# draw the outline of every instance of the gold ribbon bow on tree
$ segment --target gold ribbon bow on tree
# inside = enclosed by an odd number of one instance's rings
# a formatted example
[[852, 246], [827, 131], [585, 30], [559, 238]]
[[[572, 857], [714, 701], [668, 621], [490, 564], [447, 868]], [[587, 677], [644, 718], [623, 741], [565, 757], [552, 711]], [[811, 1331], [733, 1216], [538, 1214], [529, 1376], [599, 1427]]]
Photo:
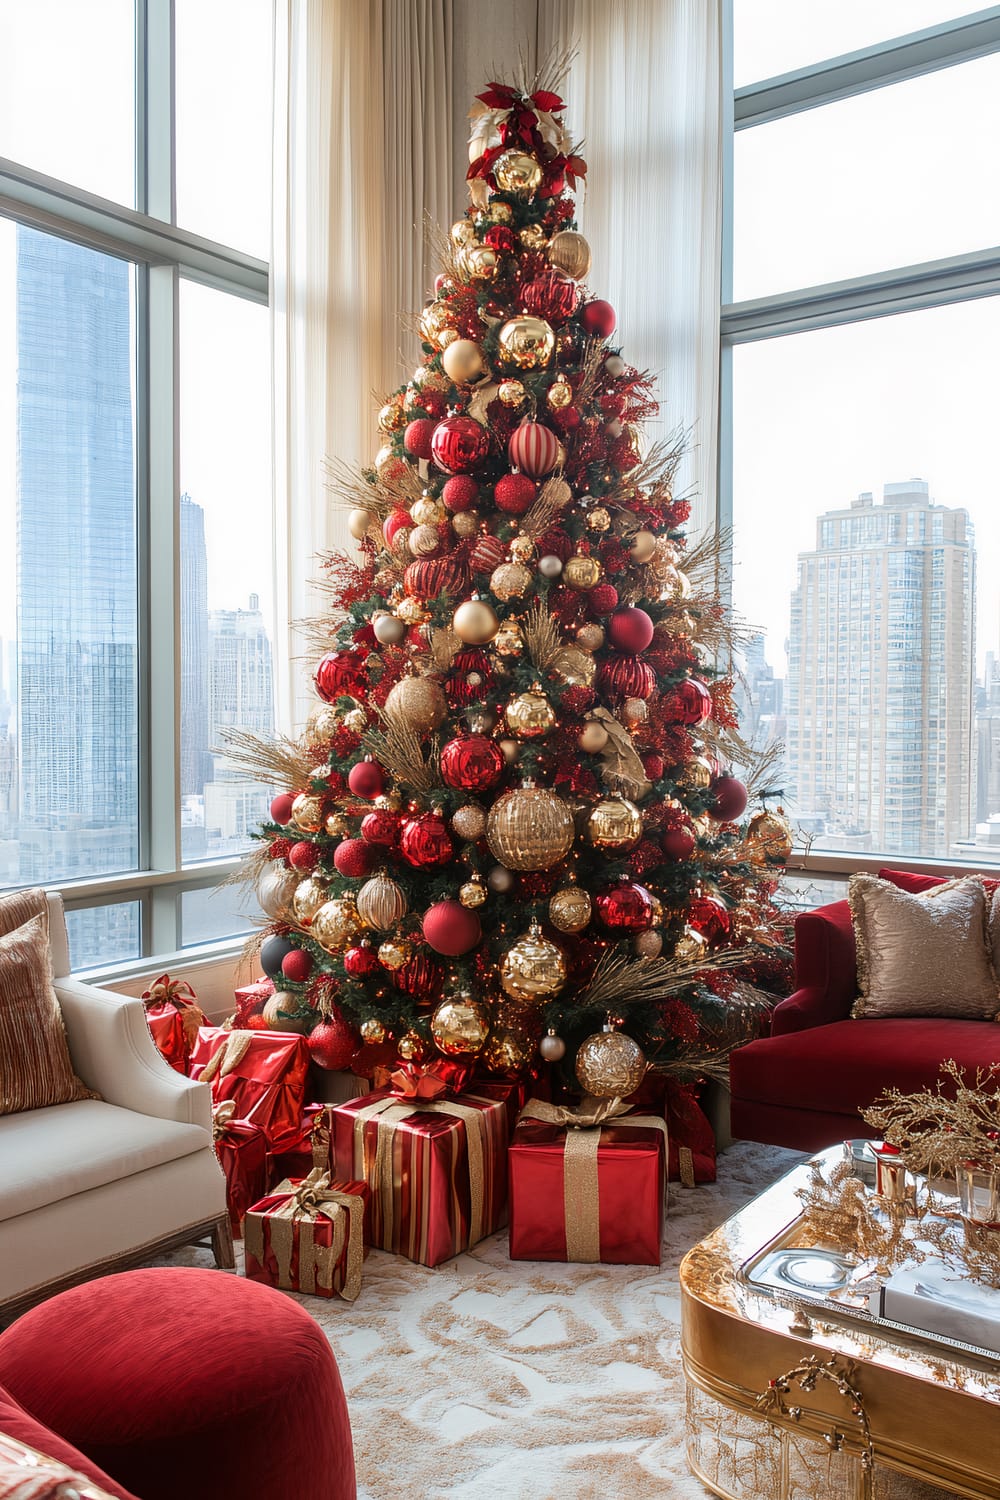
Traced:
[[667, 1170], [668, 1134], [666, 1120], [656, 1115], [628, 1115], [630, 1105], [620, 1098], [604, 1099], [587, 1096], [575, 1107], [556, 1106], [539, 1100], [529, 1100], [520, 1113], [519, 1120], [532, 1119], [567, 1129], [564, 1162], [564, 1215], [566, 1230], [567, 1260], [576, 1263], [595, 1263], [600, 1261], [600, 1204], [598, 1156], [602, 1127], [617, 1119], [628, 1127], [651, 1128], [662, 1132], [664, 1143], [664, 1178]]
[[189, 1050], [194, 1047], [200, 1026], [206, 1024], [206, 1018], [197, 1002], [196, 994], [188, 982], [183, 980], [172, 980], [167, 972], [155, 980], [148, 990], [144, 991], [141, 997], [148, 1010], [157, 1004], [171, 1003], [181, 1016], [184, 1041]]
[[[270, 1229], [270, 1244], [277, 1264], [279, 1284], [291, 1288], [291, 1267], [295, 1238], [295, 1225], [299, 1224], [299, 1270], [297, 1290], [303, 1293], [322, 1291], [332, 1294], [334, 1273], [346, 1246], [347, 1259], [343, 1283], [339, 1294], [345, 1300], [354, 1301], [360, 1293], [364, 1252], [363, 1229], [364, 1199], [360, 1196], [331, 1189], [329, 1173], [316, 1168], [295, 1188], [290, 1181], [282, 1184], [275, 1191], [290, 1194], [285, 1203], [264, 1213], [248, 1214], [244, 1222], [245, 1251], [262, 1264], [264, 1257], [264, 1217]], [[319, 1215], [327, 1218], [333, 1226], [332, 1243], [329, 1248], [305, 1243], [302, 1229], [315, 1223]]]

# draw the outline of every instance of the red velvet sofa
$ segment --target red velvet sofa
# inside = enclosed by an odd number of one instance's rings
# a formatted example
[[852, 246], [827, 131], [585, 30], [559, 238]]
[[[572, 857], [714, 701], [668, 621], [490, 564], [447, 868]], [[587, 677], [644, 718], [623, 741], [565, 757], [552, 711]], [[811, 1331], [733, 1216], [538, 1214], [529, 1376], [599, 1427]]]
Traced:
[[[770, 1034], [734, 1052], [730, 1066], [732, 1136], [813, 1152], [845, 1139], [875, 1135], [859, 1114], [889, 1085], [908, 1092], [935, 1083], [942, 1061], [953, 1057], [965, 1070], [1000, 1065], [1000, 1024], [992, 1021], [918, 1017], [851, 1019], [850, 1012], [857, 995], [856, 951], [848, 902], [844, 899], [795, 918], [795, 992], [774, 1009]], [[905, 890], [920, 893], [943, 879], [883, 869], [878, 874]]]

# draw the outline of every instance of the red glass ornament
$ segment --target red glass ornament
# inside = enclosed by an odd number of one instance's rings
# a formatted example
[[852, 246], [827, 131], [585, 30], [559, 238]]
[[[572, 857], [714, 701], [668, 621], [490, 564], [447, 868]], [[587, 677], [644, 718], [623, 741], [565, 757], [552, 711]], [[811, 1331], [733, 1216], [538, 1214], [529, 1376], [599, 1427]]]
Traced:
[[614, 612], [608, 622], [607, 633], [610, 644], [622, 651], [632, 653], [640, 653], [646, 650], [652, 642], [654, 630], [653, 622], [647, 613], [640, 608], [628, 606]]
[[515, 429], [508, 442], [508, 454], [511, 462], [525, 473], [534, 478], [539, 478], [549, 473], [555, 466], [559, 458], [560, 446], [558, 438], [552, 430], [539, 423], [526, 420]]
[[392, 983], [397, 989], [419, 1001], [427, 1002], [435, 1000], [443, 991], [444, 973], [440, 965], [423, 953], [417, 953], [392, 974]]
[[372, 800], [383, 793], [385, 786], [385, 776], [382, 768], [376, 761], [364, 760], [352, 767], [348, 776], [348, 786], [354, 794], [367, 800]]
[[711, 816], [718, 821], [732, 821], [742, 816], [748, 804], [748, 794], [746, 786], [736, 777], [728, 773], [723, 773], [713, 778], [709, 788], [711, 800], [708, 809]]
[[477, 540], [470, 555], [470, 561], [474, 571], [482, 573], [490, 573], [506, 559], [507, 549], [504, 543], [497, 537], [484, 532]]
[[653, 694], [656, 686], [656, 677], [651, 667], [639, 657], [631, 655], [609, 657], [599, 665], [597, 684], [600, 691], [610, 698], [619, 699], [631, 697], [647, 699]]
[[344, 967], [347, 974], [354, 979], [362, 981], [382, 972], [375, 950], [369, 946], [360, 945], [348, 949], [344, 956]]
[[578, 303], [580, 292], [576, 282], [556, 271], [549, 271], [529, 282], [523, 289], [522, 304], [528, 313], [546, 320], [555, 327], [573, 315]]
[[440, 759], [441, 773], [446, 785], [475, 793], [484, 791], [496, 784], [503, 774], [504, 760], [502, 752], [494, 741], [482, 735], [469, 735], [449, 741], [442, 749]]
[[704, 936], [709, 943], [720, 942], [728, 933], [731, 925], [729, 912], [722, 900], [710, 895], [704, 895], [694, 898], [689, 902], [684, 914], [688, 924]]
[[[462, 708], [485, 698], [493, 688], [494, 674], [490, 659], [485, 652], [473, 648], [459, 653], [455, 660], [451, 671], [445, 679], [443, 684], [446, 697], [451, 707]], [[469, 675], [478, 676], [481, 680], [476, 686], [468, 682]]]
[[511, 253], [516, 249], [516, 242], [512, 231], [505, 226], [495, 225], [489, 228], [485, 235], [485, 243], [498, 252]]
[[481, 922], [475, 911], [462, 906], [458, 901], [446, 900], [433, 904], [424, 915], [422, 921], [423, 935], [429, 946], [436, 952], [446, 956], [458, 956], [468, 952], [477, 946], [482, 936]]
[[314, 679], [317, 692], [324, 701], [333, 702], [342, 695], [352, 695], [359, 690], [363, 691], [365, 680], [364, 658], [354, 651], [336, 650], [323, 657], [316, 669]]
[[401, 529], [413, 526], [412, 518], [409, 513], [401, 508], [394, 508], [383, 522], [382, 531], [386, 545], [391, 547], [394, 537]]
[[403, 435], [404, 448], [412, 456], [419, 459], [430, 459], [432, 439], [437, 424], [432, 418], [417, 418], [409, 423], [404, 430]]
[[370, 843], [361, 838], [344, 839], [336, 848], [333, 858], [334, 865], [340, 874], [349, 878], [360, 878], [371, 874], [375, 867], [379, 857], [377, 849]]
[[579, 317], [580, 324], [588, 334], [602, 338], [608, 338], [614, 331], [617, 320], [615, 310], [609, 302], [599, 299], [587, 303], [581, 310]]
[[512, 473], [503, 476], [497, 483], [494, 489], [494, 499], [498, 508], [508, 514], [521, 515], [528, 510], [537, 493], [537, 486], [526, 474]]
[[294, 796], [288, 792], [276, 796], [270, 803], [270, 816], [275, 823], [284, 826], [289, 823], [294, 800]]
[[489, 450], [489, 435], [487, 429], [471, 417], [450, 417], [436, 424], [432, 440], [432, 456], [437, 467], [447, 473], [458, 474], [472, 469], [484, 460]]
[[324, 1070], [337, 1071], [347, 1068], [358, 1049], [359, 1038], [340, 1011], [334, 1008], [330, 1016], [320, 1021], [307, 1038], [307, 1044], [313, 1061]]
[[395, 813], [380, 809], [366, 814], [362, 821], [360, 830], [363, 839], [374, 845], [393, 848], [399, 840], [400, 820]]
[[294, 949], [282, 959], [281, 970], [285, 978], [292, 982], [300, 983], [309, 979], [313, 968], [313, 959], [308, 953], [301, 949]]
[[425, 813], [404, 822], [400, 838], [400, 850], [405, 860], [415, 868], [429, 868], [441, 866], [450, 862], [453, 854], [453, 846], [446, 824], [438, 813]]
[[407, 564], [404, 574], [404, 589], [407, 595], [425, 600], [435, 599], [445, 591], [454, 597], [465, 590], [467, 575], [459, 559], [452, 555], [430, 559], [424, 559]]
[[588, 592], [586, 596], [587, 604], [590, 614], [598, 617], [608, 615], [617, 607], [619, 599], [617, 589], [609, 583], [600, 583]]
[[476, 481], [466, 474], [460, 474], [448, 479], [443, 486], [441, 493], [442, 502], [449, 511], [455, 514], [467, 511], [476, 504], [479, 494], [479, 487]]
[[679, 684], [666, 698], [664, 708], [673, 722], [689, 726], [696, 726], [702, 724], [712, 715], [712, 700], [709, 690], [701, 680], [692, 677]]
[[602, 925], [611, 931], [638, 932], [652, 927], [655, 908], [654, 901], [648, 890], [636, 882], [624, 881], [598, 892], [594, 897], [594, 910]]
[[696, 839], [692, 828], [686, 824], [663, 831], [661, 838], [661, 847], [667, 858], [680, 862], [689, 859], [695, 851], [696, 845]]
[[293, 844], [287, 854], [288, 863], [297, 870], [304, 871], [309, 871], [315, 868], [320, 858], [320, 852], [316, 845], [308, 841], [303, 840]]

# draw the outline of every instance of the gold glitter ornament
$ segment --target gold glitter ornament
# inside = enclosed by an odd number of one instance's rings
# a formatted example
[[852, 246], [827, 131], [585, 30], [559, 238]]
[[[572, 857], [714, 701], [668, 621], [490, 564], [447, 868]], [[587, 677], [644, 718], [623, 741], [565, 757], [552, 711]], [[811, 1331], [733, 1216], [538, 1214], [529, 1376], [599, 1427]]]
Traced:
[[405, 677], [395, 684], [387, 696], [384, 708], [385, 716], [392, 722], [410, 729], [419, 734], [427, 733], [439, 727], [447, 717], [448, 707], [442, 688], [436, 681], [427, 677]]
[[541, 225], [530, 224], [523, 227], [519, 232], [518, 237], [520, 242], [527, 250], [539, 250], [544, 248], [548, 242], [547, 234]]
[[557, 410], [566, 408], [571, 404], [573, 397], [573, 390], [571, 385], [563, 376], [559, 376], [548, 389], [546, 396], [547, 403], [552, 408]]
[[634, 536], [629, 546], [629, 552], [633, 561], [640, 564], [648, 563], [655, 554], [657, 541], [655, 535], [647, 530], [641, 529]]
[[398, 429], [403, 426], [406, 419], [401, 406], [395, 402], [384, 404], [378, 415], [378, 428], [384, 432], [390, 432]]
[[367, 724], [367, 715], [362, 707], [358, 707], [348, 711], [344, 716], [343, 722], [345, 727], [354, 732], [359, 733], [363, 731]]
[[381, 943], [377, 951], [378, 958], [383, 967], [391, 971], [399, 969], [412, 958], [413, 950], [412, 943], [405, 939], [396, 937], [388, 939]]
[[592, 686], [597, 668], [594, 657], [587, 651], [578, 646], [570, 644], [560, 648], [552, 659], [550, 670], [563, 682], [569, 685]]
[[541, 738], [547, 735], [555, 725], [557, 716], [555, 710], [537, 682], [529, 692], [516, 695], [507, 704], [504, 712], [507, 725], [511, 733], [521, 740]]
[[413, 528], [410, 532], [408, 543], [410, 550], [416, 558], [430, 557], [441, 550], [441, 540], [436, 526], [431, 524], [422, 524]]
[[309, 876], [297, 884], [292, 899], [292, 907], [296, 920], [304, 927], [310, 927], [316, 914], [327, 901], [329, 893], [325, 882], [314, 876]]
[[491, 854], [507, 869], [522, 872], [550, 869], [561, 861], [572, 847], [575, 830], [571, 811], [559, 795], [550, 789], [528, 785], [505, 792], [489, 810], [486, 835]]
[[577, 591], [587, 591], [595, 587], [603, 578], [603, 567], [598, 559], [588, 555], [577, 554], [572, 556], [565, 562], [562, 573], [562, 581], [569, 587]]
[[648, 706], [644, 699], [638, 698], [626, 698], [622, 708], [622, 717], [628, 726], [635, 726], [646, 721], [648, 714]]
[[313, 709], [310, 713], [305, 727], [304, 736], [306, 743], [313, 747], [324, 745], [336, 732], [340, 723], [340, 714], [334, 705], [323, 704]]
[[462, 538], [466, 538], [477, 534], [480, 522], [479, 512], [473, 510], [457, 513], [452, 517], [451, 525], [456, 535]]
[[503, 657], [516, 657], [521, 655], [524, 649], [524, 638], [521, 628], [516, 620], [509, 618], [502, 623], [493, 642], [494, 649]]
[[605, 748], [609, 739], [608, 731], [596, 720], [586, 722], [578, 737], [578, 744], [581, 750], [589, 754], [596, 754]]
[[468, 842], [476, 842], [486, 833], [487, 817], [485, 810], [476, 803], [468, 803], [457, 809], [451, 819], [451, 826], [459, 837]]
[[548, 913], [550, 923], [559, 931], [569, 934], [574, 934], [583, 930], [589, 923], [592, 912], [592, 901], [587, 891], [577, 886], [566, 886], [554, 893], [549, 902]]
[[536, 550], [535, 545], [531, 538], [527, 536], [514, 536], [510, 543], [510, 551], [512, 559], [517, 562], [528, 563], [534, 558]]
[[325, 821], [325, 830], [328, 836], [339, 838], [348, 833], [350, 825], [343, 813], [335, 812], [328, 815]]
[[525, 400], [526, 394], [522, 381], [511, 379], [501, 382], [498, 391], [498, 397], [502, 404], [511, 408], [519, 406]]
[[327, 952], [336, 953], [344, 951], [362, 928], [354, 901], [346, 898], [327, 901], [315, 914], [312, 919], [311, 934]]
[[489, 581], [490, 592], [504, 603], [514, 598], [521, 598], [531, 589], [533, 582], [533, 573], [521, 563], [513, 562], [505, 562], [497, 567], [492, 574]]
[[554, 235], [549, 243], [547, 253], [550, 263], [576, 281], [584, 279], [590, 271], [592, 260], [591, 249], [585, 237], [577, 232], [564, 230]]
[[399, 601], [395, 608], [396, 617], [406, 624], [419, 624], [428, 617], [425, 604], [420, 600], [411, 595]]
[[376, 1018], [369, 1018], [362, 1022], [359, 1028], [359, 1032], [362, 1039], [366, 1044], [377, 1045], [382, 1043], [386, 1040], [387, 1034], [386, 1029], [382, 1022]]
[[636, 1090], [644, 1078], [647, 1067], [646, 1058], [637, 1042], [625, 1033], [606, 1027], [603, 1031], [588, 1037], [578, 1048], [575, 1066], [577, 1080], [588, 1095], [599, 1098], [624, 1098]]
[[483, 905], [487, 899], [488, 894], [485, 886], [477, 876], [470, 881], [463, 883], [459, 890], [459, 900], [461, 905], [470, 909], [475, 909]]
[[565, 984], [567, 975], [566, 961], [560, 949], [543, 935], [539, 924], [532, 922], [527, 933], [514, 944], [502, 958], [500, 966], [500, 984], [505, 994], [524, 1003], [542, 1001], [559, 992]]
[[474, 1055], [480, 1052], [489, 1034], [490, 1018], [488, 1007], [465, 992], [442, 1001], [432, 1013], [430, 1024], [432, 1038], [439, 1052], [446, 1056]]
[[638, 957], [653, 958], [660, 956], [663, 945], [663, 939], [661, 933], [652, 929], [634, 935], [632, 942], [632, 950]]
[[460, 252], [458, 257], [460, 268], [474, 280], [487, 281], [491, 280], [496, 276], [499, 265], [499, 256], [491, 246], [476, 243], [468, 245]]
[[589, 530], [599, 533], [607, 532], [611, 524], [611, 516], [609, 511], [601, 505], [592, 509], [587, 515], [586, 523]]
[[638, 808], [629, 800], [620, 796], [612, 796], [601, 799], [590, 811], [586, 826], [586, 838], [592, 846], [603, 851], [628, 850], [634, 848], [641, 838], [643, 826], [642, 816]]
[[513, 194], [523, 198], [529, 198], [536, 192], [542, 181], [543, 173], [539, 162], [532, 156], [512, 148], [504, 153], [493, 163], [493, 175], [499, 190], [504, 193]]
[[400, 527], [394, 534], [389, 548], [390, 552], [398, 561], [405, 562], [413, 559], [409, 544], [412, 528], [408, 527]]
[[584, 649], [591, 652], [596, 652], [604, 645], [605, 633], [603, 627], [596, 623], [588, 623], [581, 626], [576, 633], [576, 641]]
[[526, 314], [508, 320], [501, 328], [498, 336], [501, 359], [506, 363], [528, 370], [541, 369], [549, 363], [555, 346], [555, 336], [552, 328], [544, 319]]
[[322, 798], [304, 792], [297, 795], [292, 803], [291, 820], [301, 831], [308, 833], [318, 833], [323, 825], [323, 817]]
[[385, 874], [380, 872], [366, 882], [358, 892], [356, 900], [358, 915], [367, 927], [375, 930], [388, 931], [398, 923], [408, 910], [408, 901], [402, 887]]
[[489, 206], [487, 216], [492, 223], [499, 224], [509, 224], [513, 217], [513, 211], [510, 205], [499, 200], [493, 200]]
[[452, 224], [449, 233], [452, 244], [457, 247], [461, 248], [475, 241], [477, 237], [475, 228], [470, 220], [465, 217]]
[[437, 525], [446, 518], [445, 508], [442, 501], [426, 494], [414, 502], [410, 510], [411, 518], [415, 525]]

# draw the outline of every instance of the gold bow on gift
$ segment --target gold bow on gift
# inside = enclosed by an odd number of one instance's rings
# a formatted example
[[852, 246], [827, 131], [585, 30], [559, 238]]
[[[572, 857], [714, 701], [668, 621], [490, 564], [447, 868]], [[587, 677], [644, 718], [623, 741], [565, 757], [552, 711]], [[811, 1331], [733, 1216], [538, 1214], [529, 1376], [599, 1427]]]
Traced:
[[[329, 1173], [315, 1168], [297, 1187], [287, 1180], [275, 1190], [281, 1194], [288, 1193], [288, 1201], [266, 1212], [272, 1250], [277, 1264], [279, 1285], [291, 1288], [291, 1270], [296, 1224], [300, 1224], [298, 1291], [304, 1293], [319, 1291], [332, 1292], [334, 1271], [347, 1244], [347, 1265], [340, 1296], [346, 1300], [354, 1301], [360, 1292], [364, 1252], [363, 1233], [364, 1199], [360, 1196], [331, 1189]], [[262, 1264], [264, 1259], [264, 1213], [254, 1212], [244, 1220], [245, 1251]], [[302, 1223], [313, 1223], [320, 1214], [334, 1225], [331, 1248], [303, 1245], [301, 1231]]]
[[172, 980], [166, 972], [159, 977], [141, 997], [148, 1009], [157, 1004], [171, 1003], [181, 1016], [184, 1041], [189, 1050], [194, 1047], [200, 1026], [206, 1024], [206, 1017], [198, 1005], [195, 993], [189, 983], [183, 980]]
[[239, 1065], [252, 1043], [255, 1033], [251, 1031], [235, 1030], [228, 1033], [224, 1042], [211, 1057], [200, 1076], [200, 1082], [211, 1082], [217, 1074], [224, 1078]]
[[657, 1115], [628, 1115], [629, 1104], [620, 1098], [604, 1099], [587, 1096], [574, 1108], [553, 1105], [539, 1100], [530, 1100], [520, 1112], [519, 1120], [534, 1119], [567, 1129], [564, 1159], [564, 1216], [566, 1228], [567, 1260], [576, 1263], [595, 1263], [600, 1261], [600, 1207], [598, 1153], [602, 1127], [618, 1118], [627, 1127], [653, 1128], [662, 1132], [664, 1140], [664, 1176], [667, 1169], [668, 1135], [666, 1121]]

